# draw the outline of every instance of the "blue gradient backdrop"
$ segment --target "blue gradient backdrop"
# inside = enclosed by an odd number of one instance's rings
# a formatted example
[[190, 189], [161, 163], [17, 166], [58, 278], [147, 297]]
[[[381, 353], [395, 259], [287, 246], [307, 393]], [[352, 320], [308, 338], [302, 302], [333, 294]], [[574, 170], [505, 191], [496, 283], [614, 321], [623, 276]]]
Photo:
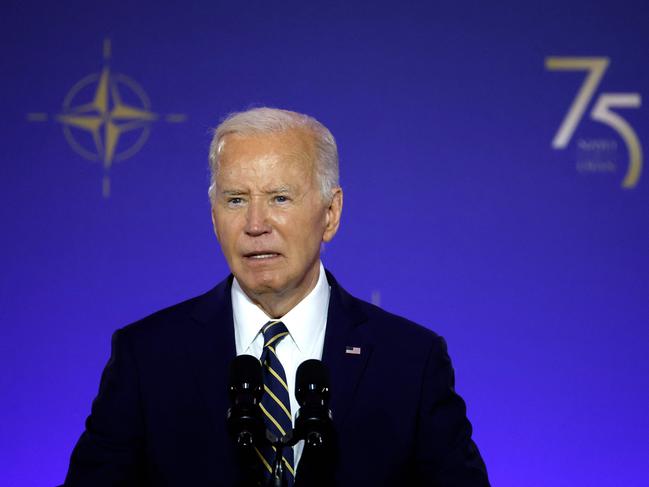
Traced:
[[[584, 72], [550, 72], [543, 67], [546, 56], [607, 56], [612, 61], [587, 110], [601, 93], [628, 92], [649, 96], [649, 7], [645, 1], [592, 2], [584, 0], [556, 2], [134, 2], [3, 2], [0, 18], [0, 133], [1, 243], [0, 300], [0, 475], [5, 486], [52, 486], [63, 481], [71, 451], [81, 431], [108, 355], [111, 331], [156, 310], [209, 289], [229, 272], [212, 233], [207, 196], [207, 154], [211, 128], [228, 112], [260, 104], [309, 112], [330, 127], [339, 142], [345, 205], [341, 230], [322, 255], [326, 266], [356, 295], [422, 323], [447, 337], [460, 390], [495, 487], [648, 486], [649, 378], [649, 176], [645, 170], [634, 189], [620, 188], [628, 159], [625, 143], [615, 131], [584, 116], [566, 150], [554, 150], [550, 144], [584, 77]], [[186, 114], [184, 123], [153, 122], [149, 139], [135, 156], [113, 165], [111, 197], [102, 197], [102, 167], [71, 150], [55, 117], [75, 82], [103, 68], [102, 47], [105, 37], [112, 41], [111, 69], [135, 79], [149, 96], [153, 112]], [[644, 107], [617, 111], [633, 128], [649, 153], [649, 121]], [[575, 165], [585, 158], [614, 158], [615, 172], [581, 171]], [[612, 154], [580, 150], [578, 141], [604, 140], [618, 146]], [[46, 122], [28, 121], [27, 113], [48, 113]]]

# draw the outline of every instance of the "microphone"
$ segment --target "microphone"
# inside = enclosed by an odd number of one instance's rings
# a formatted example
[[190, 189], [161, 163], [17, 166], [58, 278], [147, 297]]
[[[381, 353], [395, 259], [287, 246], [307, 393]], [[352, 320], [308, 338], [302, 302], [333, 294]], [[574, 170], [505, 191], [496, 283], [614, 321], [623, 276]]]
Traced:
[[298, 367], [296, 375], [296, 398], [300, 406], [295, 427], [297, 438], [305, 440], [305, 456], [308, 450], [321, 451], [333, 447], [334, 433], [332, 415], [329, 405], [330, 393], [329, 375], [326, 366], [319, 360], [312, 359], [304, 362]]
[[227, 425], [229, 433], [235, 440], [237, 447], [244, 449], [248, 449], [261, 443], [265, 437], [265, 427], [259, 406], [263, 392], [263, 381], [261, 365], [258, 359], [249, 355], [241, 355], [234, 358], [230, 364], [229, 377], [229, 395], [231, 407], [227, 410]]

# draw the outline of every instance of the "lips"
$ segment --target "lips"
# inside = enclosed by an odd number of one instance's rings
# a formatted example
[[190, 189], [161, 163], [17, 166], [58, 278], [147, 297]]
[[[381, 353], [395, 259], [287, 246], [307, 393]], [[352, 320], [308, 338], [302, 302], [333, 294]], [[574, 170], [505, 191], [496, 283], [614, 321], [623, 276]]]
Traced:
[[254, 260], [263, 260], [275, 258], [280, 256], [281, 254], [273, 251], [267, 250], [261, 250], [259, 251], [254, 251], [243, 254], [244, 258]]

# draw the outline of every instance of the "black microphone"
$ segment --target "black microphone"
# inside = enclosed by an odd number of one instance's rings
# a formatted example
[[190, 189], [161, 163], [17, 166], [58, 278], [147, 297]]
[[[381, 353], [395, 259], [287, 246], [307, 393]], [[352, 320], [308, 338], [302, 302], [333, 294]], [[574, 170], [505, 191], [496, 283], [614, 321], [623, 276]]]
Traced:
[[298, 367], [296, 375], [296, 398], [300, 406], [295, 428], [297, 438], [305, 440], [305, 455], [308, 450], [318, 451], [333, 447], [333, 437], [334, 431], [331, 411], [329, 407], [330, 393], [329, 375], [326, 366], [319, 360], [312, 359], [304, 362]]
[[263, 381], [261, 365], [258, 359], [249, 355], [241, 355], [234, 358], [230, 365], [229, 388], [229, 394], [231, 406], [227, 413], [227, 425], [229, 433], [235, 440], [237, 447], [248, 449], [256, 445], [260, 445], [265, 437], [265, 427], [259, 406], [263, 392]]

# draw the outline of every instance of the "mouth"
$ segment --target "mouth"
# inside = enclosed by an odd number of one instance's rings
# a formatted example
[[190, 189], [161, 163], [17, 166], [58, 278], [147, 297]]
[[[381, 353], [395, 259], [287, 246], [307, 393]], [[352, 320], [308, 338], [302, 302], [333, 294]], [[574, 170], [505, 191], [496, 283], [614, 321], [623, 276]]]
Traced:
[[253, 252], [250, 252], [243, 255], [245, 259], [250, 260], [256, 261], [260, 261], [267, 260], [279, 257], [281, 254], [275, 252], [269, 251], [257, 251]]

